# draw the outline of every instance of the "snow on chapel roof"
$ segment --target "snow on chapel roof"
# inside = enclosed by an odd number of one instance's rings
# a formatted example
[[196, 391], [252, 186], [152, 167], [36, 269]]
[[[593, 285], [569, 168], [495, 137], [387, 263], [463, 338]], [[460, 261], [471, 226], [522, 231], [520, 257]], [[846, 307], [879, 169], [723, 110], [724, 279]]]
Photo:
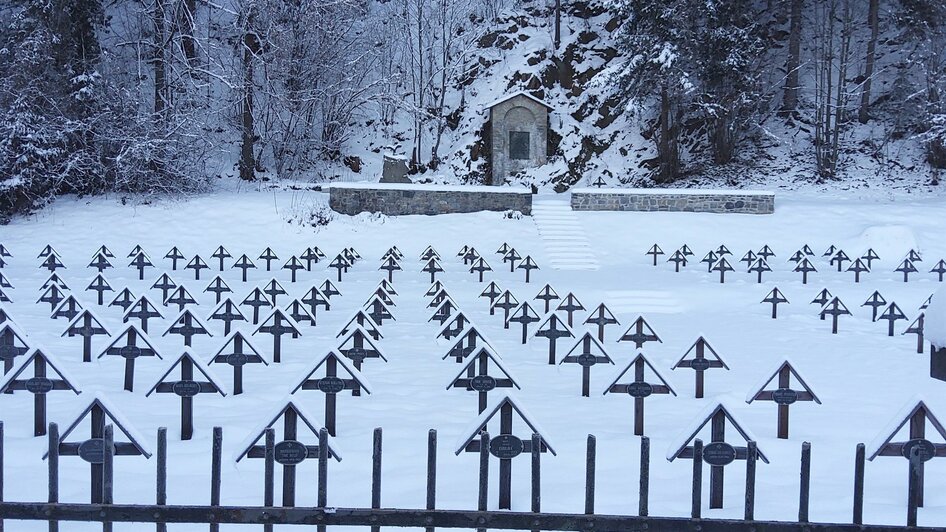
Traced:
[[486, 108], [489, 109], [506, 101], [515, 97], [519, 96], [523, 96], [551, 110], [554, 110], [549, 104], [539, 99], [525, 91], [518, 91], [518, 92], [504, 96], [499, 99], [485, 105]]

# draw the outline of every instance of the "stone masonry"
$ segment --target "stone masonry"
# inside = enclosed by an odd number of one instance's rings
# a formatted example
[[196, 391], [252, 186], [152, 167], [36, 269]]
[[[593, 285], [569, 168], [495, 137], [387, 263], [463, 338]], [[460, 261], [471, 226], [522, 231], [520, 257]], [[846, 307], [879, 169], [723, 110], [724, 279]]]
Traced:
[[501, 189], [483, 186], [458, 187], [442, 187], [419, 185], [397, 185], [375, 184], [368, 186], [354, 185], [332, 185], [329, 189], [329, 204], [332, 209], [343, 214], [353, 215], [363, 212], [375, 212], [387, 215], [431, 215], [485, 211], [518, 211], [525, 215], [531, 215], [532, 205], [532, 195], [529, 189]]
[[571, 196], [571, 205], [573, 210], [597, 211], [656, 211], [679, 212], [736, 213], [743, 214], [773, 214], [775, 204], [775, 195], [771, 192], [745, 191], [717, 191], [684, 189], [574, 189]]

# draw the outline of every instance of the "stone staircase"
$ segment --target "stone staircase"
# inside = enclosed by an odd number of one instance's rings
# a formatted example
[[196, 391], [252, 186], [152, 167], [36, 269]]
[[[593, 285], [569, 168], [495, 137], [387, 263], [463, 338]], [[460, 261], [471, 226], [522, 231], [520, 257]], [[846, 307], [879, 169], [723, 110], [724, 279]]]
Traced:
[[533, 200], [532, 217], [544, 244], [551, 268], [558, 270], [599, 270], [599, 265], [585, 232], [576, 215], [571, 208], [569, 200], [552, 197], [535, 196]]

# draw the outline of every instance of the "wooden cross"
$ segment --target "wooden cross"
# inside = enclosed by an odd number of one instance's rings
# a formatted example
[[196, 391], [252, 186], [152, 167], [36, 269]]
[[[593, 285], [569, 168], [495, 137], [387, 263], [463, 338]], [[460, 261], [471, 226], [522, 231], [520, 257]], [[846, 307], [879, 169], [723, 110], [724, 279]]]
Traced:
[[758, 256], [760, 257], [768, 262], [770, 258], [776, 256], [774, 252], [768, 245], [764, 245], [758, 252]]
[[401, 271], [402, 268], [397, 259], [397, 258], [392, 255], [387, 257], [379, 268], [379, 270], [383, 270], [387, 271], [387, 279], [389, 282], [393, 281], [393, 275], [394, 271]]
[[458, 335], [459, 339], [446, 353], [442, 358], [444, 360], [449, 357], [454, 357], [457, 363], [462, 363], [464, 359], [477, 349], [479, 340], [484, 345], [490, 345], [472, 324]]
[[[695, 374], [695, 398], [704, 398], [704, 372], [709, 369], [714, 368], [722, 368], [729, 370], [728, 366], [713, 348], [701, 335], [672, 367], [671, 370], [679, 368], [690, 368], [694, 370]], [[693, 352], [693, 358], [687, 357]], [[712, 358], [707, 358], [708, 353]]]
[[260, 363], [268, 367], [268, 364], [259, 351], [241, 331], [234, 331], [225, 338], [224, 344], [211, 359], [209, 363], [225, 363], [233, 368], [233, 384], [232, 391], [233, 395], [239, 395], [243, 393], [243, 369], [245, 365]]
[[787, 299], [776, 286], [767, 295], [762, 301], [762, 303], [770, 303], [772, 306], [772, 310], [771, 315], [772, 319], [777, 319], [777, 308], [779, 304], [786, 303], [790, 303]]
[[806, 258], [806, 254], [802, 251], [798, 250], [789, 258], [789, 262], [793, 262], [797, 264]]
[[[821, 404], [820, 400], [792, 365], [786, 360], [779, 365], [763, 384], [749, 394], [746, 400], [748, 405], [757, 400], [775, 402], [778, 406], [777, 435], [778, 439], [788, 439], [789, 429], [789, 406], [798, 401], [812, 401], [817, 404]], [[791, 389], [791, 380], [793, 376], [801, 386], [801, 390]], [[777, 377], [777, 389], [773, 390], [764, 389]]]
[[912, 262], [922, 262], [922, 259], [920, 254], [914, 249], [910, 249], [907, 254], [907, 260], [911, 261]]
[[269, 296], [274, 307], [278, 305], [277, 297], [283, 295], [288, 295], [287, 291], [275, 278], [270, 280], [262, 290], [267, 296]]
[[[625, 393], [634, 399], [634, 434], [641, 437], [644, 433], [644, 399], [654, 394], [668, 394], [677, 395], [670, 385], [642, 353], [638, 353], [635, 357], [604, 390], [603, 394], [614, 393]], [[645, 378], [645, 371], [648, 367], [656, 377], [658, 383], [648, 383]], [[633, 367], [633, 380], [621, 383], [622, 379]]]
[[924, 331], [925, 313], [921, 312], [909, 327], [901, 333], [902, 335], [911, 334], [917, 334], [917, 353], [924, 353], [925, 348], [924, 345]]
[[718, 271], [720, 274], [720, 284], [724, 283], [724, 276], [727, 271], [735, 271], [732, 267], [726, 259], [726, 258], [721, 256], [719, 260], [712, 268], [713, 271]]
[[[74, 421], [59, 437], [58, 452], [59, 456], [78, 456], [90, 464], [90, 503], [95, 504], [102, 504], [106, 480], [110, 483], [112, 479], [106, 479], [104, 465], [106, 448], [105, 444], [106, 422], [117, 428], [129, 441], [113, 441], [113, 456], [144, 456], [149, 459], [151, 454], [143, 444], [141, 437], [137, 435], [133, 428], [124, 426], [119, 420], [124, 419], [102, 396], [96, 395]], [[80, 442], [71, 442], [66, 439], [86, 418], [89, 418], [90, 438]], [[49, 457], [47, 452], [42, 459]]]
[[831, 257], [836, 254], [839, 248], [833, 244], [823, 253], [822, 257]]
[[557, 341], [562, 338], [575, 338], [573, 331], [570, 328], [554, 311], [548, 317], [537, 329], [533, 336], [547, 338], [549, 342], [548, 360], [548, 364], [552, 365], [556, 364], [557, 358], [556, 352], [557, 348]]
[[42, 302], [50, 304], [50, 312], [53, 312], [60, 302], [66, 297], [64, 293], [57, 284], [51, 284], [44, 292], [37, 301], [38, 304]]
[[930, 271], [930, 273], [938, 273], [938, 282], [943, 282], [944, 276], [946, 273], [946, 261], [942, 260], [938, 261]]
[[[37, 348], [8, 376], [4, 378], [0, 388], [0, 393], [14, 393], [18, 391], [26, 391], [33, 394], [34, 400], [34, 436], [42, 436], [46, 434], [47, 394], [52, 391], [72, 391], [77, 395], [81, 393], [78, 389], [52, 361], [48, 356]], [[32, 377], [28, 377], [27, 371], [31, 366], [33, 370]], [[48, 370], [52, 370], [54, 377], [50, 377]]]
[[870, 273], [870, 268], [864, 263], [862, 258], [857, 258], [846, 270], [850, 272], [854, 272], [855, 283], [859, 283], [860, 275], [862, 273]]
[[543, 301], [544, 305], [544, 313], [548, 314], [550, 310], [552, 301], [560, 299], [560, 297], [550, 285], [546, 284], [539, 292], [535, 297], [535, 299]]
[[700, 262], [707, 264], [707, 273], [711, 273], [713, 267], [716, 263], [718, 261], [719, 257], [715, 252], [711, 250], [704, 257]]
[[808, 274], [812, 272], [816, 272], [817, 270], [806, 257], [796, 264], [795, 269], [794, 267], [793, 272], [798, 272], [802, 273], [802, 278], [803, 284], [807, 284]]
[[832, 257], [828, 263], [832, 265], [836, 265], [838, 272], [841, 272], [843, 268], [843, 264], [845, 261], [850, 262], [851, 259], [848, 257], [844, 251], [839, 249]]
[[133, 319], [138, 319], [140, 322], [140, 327], [143, 332], [148, 333], [148, 322], [150, 319], [157, 318], [163, 319], [163, 316], [152, 303], [146, 295], [141, 295], [134, 303], [130, 305], [123, 316], [123, 322], [126, 323]]
[[220, 272], [224, 272], [224, 260], [232, 257], [228, 250], [222, 246], [218, 246], [211, 255], [211, 258], [218, 260], [218, 268]]
[[12, 257], [12, 255], [7, 248], [5, 248], [3, 244], [0, 244], [0, 257]]
[[308, 310], [303, 302], [298, 299], [293, 299], [286, 308], [289, 316], [297, 323], [301, 325], [304, 322], [308, 322], [309, 326], [316, 326], [316, 319]]
[[[269, 458], [266, 453], [271, 453], [273, 461], [283, 466], [282, 507], [291, 507], [295, 506], [296, 467], [307, 459], [319, 459], [323, 444], [326, 456], [341, 461], [341, 457], [337, 453], [328, 443], [328, 436], [325, 430], [314, 425], [301, 406], [290, 400], [279, 407], [269, 421], [237, 458], [236, 463], [243, 458]], [[318, 443], [304, 443], [299, 433], [299, 424], [300, 420], [307, 430], [318, 439]], [[275, 432], [273, 427], [282, 419], [283, 435], [279, 442], [275, 443]], [[271, 470], [267, 470], [267, 485], [264, 491], [271, 494], [272, 486]], [[266, 435], [266, 445], [258, 443]]]
[[603, 342], [604, 340], [605, 327], [611, 325], [620, 325], [620, 323], [603, 302], [582, 322], [586, 325], [597, 325], [597, 330], [598, 340]]
[[255, 269], [257, 268], [250, 258], [246, 254], [242, 254], [236, 261], [231, 268], [237, 268], [241, 270], [242, 276], [242, 282], [247, 282], [247, 271], [250, 269]]
[[[289, 394], [294, 394], [300, 390], [317, 390], [325, 394], [325, 426], [331, 436], [336, 436], [336, 412], [337, 394], [345, 390], [363, 390], [370, 395], [370, 388], [360, 371], [349, 365], [347, 360], [334, 351], [330, 351], [327, 355], [317, 362], [312, 368], [292, 390]], [[349, 376], [347, 378], [339, 377], [339, 367]], [[322, 370], [323, 374], [322, 378], [314, 376]]]
[[832, 334], [837, 334], [839, 316], [844, 315], [851, 315], [851, 313], [838, 297], [834, 297], [819, 313], [823, 320], [826, 315], [832, 315]]
[[903, 280], [905, 283], [908, 282], [908, 277], [910, 273], [914, 273], [918, 271], [913, 262], [909, 259], [904, 259], [895, 271], [903, 273]]
[[186, 288], [184, 285], [180, 285], [173, 290], [168, 298], [164, 302], [165, 307], [173, 304], [178, 306], [178, 310], [181, 311], [188, 305], [197, 305], [199, 304]]
[[569, 327], [573, 327], [573, 316], [576, 311], [584, 311], [585, 309], [581, 303], [573, 293], [569, 292], [562, 300], [560, 304], [557, 306], [556, 310], [565, 312], [567, 317], [567, 323]]
[[450, 300], [455, 307], [456, 304], [445, 289], [441, 289], [440, 291], [434, 294], [430, 302], [428, 303], [427, 308], [434, 308], [438, 307], [443, 304], [444, 300]]
[[184, 269], [190, 269], [194, 270], [195, 276], [195, 280], [199, 280], [201, 270], [210, 268], [206, 263], [199, 255], [195, 255], [187, 264]]
[[359, 310], [347, 323], [336, 336], [337, 339], [349, 333], [352, 328], [356, 325], [363, 328], [368, 332], [372, 339], [376, 341], [381, 339], [382, 335], [377, 325], [372, 318], [367, 315], [363, 311]]
[[180, 314], [172, 323], [162, 336], [166, 336], [170, 334], [180, 335], [183, 339], [184, 347], [191, 347], [193, 337], [197, 335], [207, 335], [209, 338], [213, 336], [203, 322], [188, 309], [181, 311]]
[[45, 268], [53, 274], [57, 269], [61, 268], [66, 269], [65, 265], [62, 263], [57, 255], [51, 252], [40, 266], [41, 268]]
[[515, 269], [523, 269], [525, 272], [525, 282], [528, 283], [530, 282], [530, 275], [532, 270], [539, 269], [539, 267], [531, 257], [527, 255], [520, 263]]
[[687, 263], [687, 258], [677, 249], [667, 260], [667, 262], [673, 262], [675, 266], [675, 272], [680, 272], [681, 264], [685, 267]]
[[[533, 455], [537, 453], [551, 452], [555, 456], [555, 451], [548, 442], [546, 436], [541, 434], [536, 425], [512, 396], [506, 395], [493, 406], [482, 413], [478, 419], [477, 426], [465, 438], [455, 451], [456, 456], [463, 452], [480, 453], [481, 457], [489, 458], [484, 452], [491, 454], [500, 460], [499, 477], [499, 509], [511, 509], [511, 485], [512, 473], [511, 469], [512, 459], [522, 454]], [[514, 414], [529, 428], [531, 438], [524, 440], [513, 434]], [[499, 434], [491, 439], [486, 431], [488, 424], [498, 413], [500, 423]], [[533, 482], [538, 482], [538, 461], [534, 461]], [[481, 464], [481, 476], [485, 473]], [[481, 484], [486, 479], [481, 477]]]
[[301, 254], [300, 258], [306, 262], [306, 267], [307, 271], [311, 271], [313, 264], [317, 264], [321, 259], [325, 257], [321, 250], [317, 247], [309, 247]]
[[309, 306], [309, 310], [313, 317], [313, 318], [317, 318], [317, 308], [322, 305], [326, 311], [330, 311], [330, 298], [317, 287], [313, 286], [300, 300], [303, 303]]
[[112, 264], [108, 260], [106, 256], [100, 253], [99, 252], [90, 262], [87, 267], [92, 268], [96, 268], [99, 273], [101, 273], [106, 269], [113, 268]]
[[473, 263], [477, 259], [482, 258], [478, 252], [474, 247], [470, 247], [467, 251], [462, 257], [463, 259], [464, 265], [469, 265]]
[[725, 245], [720, 245], [715, 252], [719, 258], [721, 258], [725, 255], [732, 255], [732, 254]]
[[83, 339], [83, 362], [91, 362], [91, 340], [94, 335], [104, 335], [108, 336], [110, 334], [93, 313], [89, 310], [85, 309], [75, 316], [61, 336], [70, 336], [68, 337], [81, 336]]
[[[153, 387], [147, 392], [146, 397], [154, 393], [172, 393], [180, 397], [181, 403], [181, 440], [188, 440], [192, 439], [194, 427], [193, 420], [193, 401], [195, 396], [204, 393], [217, 393], [224, 397], [226, 396], [222, 386], [203, 365], [194, 358], [186, 349], [182, 354], [157, 381]], [[168, 380], [172, 370], [180, 368], [180, 380]], [[195, 380], [195, 369], [205, 380]]]
[[[817, 304], [822, 307], [826, 305], [831, 299], [833, 297], [829, 290], [825, 288], [817, 294], [810, 304]], [[822, 316], [822, 320], [825, 318]]]
[[292, 334], [294, 339], [302, 334], [296, 323], [280, 309], [275, 308], [256, 330], [253, 334], [269, 334], [273, 336], [273, 363], [281, 363], [281, 337], [286, 334]]
[[143, 357], [154, 356], [159, 359], [163, 358], [150, 342], [146, 334], [133, 324], [129, 324], [125, 330], [115, 338], [109, 346], [99, 354], [98, 358], [105, 356], [119, 356], [125, 359], [124, 368], [124, 378], [123, 389], [130, 392], [134, 392], [134, 375], [136, 359]]
[[870, 306], [872, 309], [872, 321], [877, 321], [878, 312], [879, 308], [884, 306], [888, 303], [878, 291], [874, 291], [865, 302], [860, 306]]
[[11, 289], [15, 288], [13, 286], [3, 274], [4, 273], [0, 272], [0, 288], [7, 288]]
[[[723, 493], [724, 477], [723, 468], [736, 460], [754, 460], [758, 458], [768, 464], [768, 459], [756, 446], [752, 437], [740, 425], [730, 413], [721, 403], [707, 411], [709, 415], [701, 416], [703, 420], [696, 430], [690, 435], [676, 451], [668, 455], [668, 460], [672, 461], [677, 458], [701, 460], [710, 465], [710, 509], [723, 508]], [[726, 425], [727, 421], [747, 443], [746, 447], [736, 447], [726, 442]], [[696, 439], [697, 434], [705, 427], [708, 422], [711, 426], [710, 444], [703, 446], [701, 440]], [[695, 452], [698, 447], [700, 452]]]
[[348, 268], [351, 267], [351, 263], [341, 254], [338, 254], [329, 265], [329, 267], [337, 268], [337, 281], [340, 282], [342, 281], [342, 275], [343, 271], [347, 272]]
[[894, 337], [894, 329], [896, 321], [901, 320], [906, 320], [907, 318], [900, 308], [897, 306], [895, 302], [891, 302], [889, 305], [879, 317], [878, 315], [878, 319], [888, 321], [888, 337]]
[[494, 315], [495, 310], [493, 306], [495, 301], [502, 293], [501, 289], [494, 281], [489, 283], [485, 289], [481, 293], [479, 297], [484, 297], [489, 298], [490, 311], [490, 315]]
[[495, 309], [499, 308], [503, 309], [504, 313], [503, 319], [505, 324], [504, 328], [508, 328], [508, 321], [511, 310], [519, 305], [518, 301], [512, 293], [508, 290], [505, 290], [491, 306], [491, 315], [494, 314]]
[[430, 274], [430, 281], [431, 283], [435, 282], [436, 278], [436, 274], [444, 271], [442, 267], [435, 257], [428, 260], [428, 261], [422, 269], [421, 271], [426, 272]]
[[872, 261], [880, 259], [879, 255], [870, 247], [864, 254], [861, 258], [867, 262], [867, 267], [872, 269]]
[[392, 296], [396, 296], [398, 294], [391, 283], [387, 281], [382, 279], [379, 283], [379, 288], [385, 291], [388, 295]]
[[751, 266], [759, 257], [750, 249], [740, 260], [740, 262], [745, 262], [747, 268]]
[[179, 261], [186, 258], [180, 250], [175, 246], [166, 254], [164, 258], [172, 260], [172, 270], [176, 271], [177, 267]]
[[51, 255], [58, 255], [58, 253], [51, 245], [47, 244], [36, 257], [37, 259], [41, 258], [45, 258]]
[[[936, 457], [946, 457], [946, 443], [935, 443], [926, 439], [926, 426], [928, 421], [940, 437], [946, 439], [946, 429], [933, 414], [923, 400], [919, 400], [906, 414], [884, 438], [881, 443], [875, 447], [868, 460], [872, 460], [879, 456], [901, 456], [911, 460], [911, 471], [915, 468], [916, 486], [916, 492], [911, 494], [919, 507], [923, 507], [924, 491], [924, 468], [926, 462]], [[909, 423], [909, 433], [907, 441], [892, 441], [904, 426]], [[917, 460], [910, 459], [915, 455]]]
[[286, 269], [290, 270], [291, 283], [295, 283], [297, 276], [297, 271], [305, 269], [305, 266], [300, 259], [293, 255], [283, 266], [282, 269]]
[[104, 305], [104, 292], [109, 291], [114, 291], [105, 278], [100, 273], [90, 282], [85, 291], [94, 290], [97, 294], [97, 305]]
[[427, 246], [420, 256], [420, 261], [428, 261], [433, 258], [440, 259], [440, 256], [435, 249], [430, 246]]
[[501, 255], [505, 255], [511, 247], [510, 246], [507, 242], [503, 242], [500, 247], [499, 247], [495, 253]]
[[70, 320], [74, 318], [84, 307], [77, 300], [74, 295], [70, 294], [65, 298], [53, 312], [50, 317], [53, 319], [57, 319], [64, 317]]
[[428, 322], [436, 320], [442, 326], [452, 315], [453, 311], [457, 308], [452, 299], [446, 298], [437, 308], [434, 313], [428, 321]]
[[653, 259], [653, 266], [657, 266], [658, 255], [663, 255], [665, 254], [659, 246], [655, 243], [644, 255], [651, 255]]
[[[511, 375], [497, 355], [490, 348], [482, 347], [476, 355], [472, 356], [466, 364], [447, 386], [447, 389], [454, 388], [464, 389], [472, 392], [476, 392], [479, 397], [479, 412], [481, 415], [486, 408], [489, 397], [489, 393], [497, 388], [514, 388], [521, 389], [515, 378]], [[496, 369], [490, 371], [491, 366]]]
[[266, 262], [266, 271], [271, 271], [271, 264], [273, 260], [278, 260], [278, 257], [273, 250], [268, 246], [261, 254], [258, 258]]
[[215, 299], [215, 303], [218, 304], [221, 302], [224, 293], [232, 293], [233, 291], [219, 275], [214, 277], [204, 290], [204, 292], [210, 292], [214, 293]]
[[395, 318], [383, 301], [375, 295], [366, 305], [365, 308], [371, 310], [368, 314], [379, 326], [383, 325], [384, 321], [389, 319], [394, 320]]
[[161, 301], [166, 301], [168, 298], [171, 291], [178, 287], [177, 283], [166, 273], [162, 273], [162, 275], [152, 284], [151, 289], [159, 289], [162, 293]]
[[516, 266], [516, 262], [522, 258], [514, 248], [510, 248], [507, 252], [503, 257], [503, 262], [508, 262], [510, 266], [510, 273], [514, 272]]
[[603, 363], [614, 364], [614, 362], [606, 352], [603, 347], [590, 333], [586, 332], [558, 364], [571, 363], [578, 363], [582, 368], [582, 397], [590, 397], [590, 370], [592, 366]]
[[394, 300], [389, 292], [384, 289], [386, 288], [379, 286], [369, 297], [369, 302], [373, 297], [382, 301], [385, 305], [393, 307], [397, 306]]
[[12, 301], [1, 289], [0, 292], [0, 302], [12, 303]]
[[654, 341], [661, 343], [663, 342], [642, 316], [639, 316], [616, 342], [634, 342], [636, 349], [641, 349], [646, 342]]
[[760, 256], [748, 269], [748, 272], [753, 273], [757, 273], [757, 284], [762, 284], [762, 277], [763, 273], [773, 271], [766, 260]]
[[694, 256], [694, 254], [687, 244], [683, 244], [679, 249], [679, 250], [685, 257]]
[[153, 267], [153, 265], [145, 253], [142, 251], [140, 251], [129, 264], [129, 267], [133, 267], [138, 269], [139, 275], [139, 280], [144, 280], [144, 272], [146, 268]]
[[[352, 361], [352, 365], [360, 372], [365, 360], [371, 358], [378, 358], [386, 362], [388, 361], [384, 354], [372, 341], [368, 333], [362, 328], [356, 326], [340, 344], [337, 350], [341, 354]], [[357, 385], [352, 388], [352, 396], [360, 396], [360, 389]]]
[[4, 374], [8, 373], [13, 369], [16, 358], [25, 355], [30, 349], [28, 345], [22, 337], [26, 335], [18, 331], [11, 320], [4, 319], [2, 328], [0, 328], [0, 360], [2, 360], [4, 365]]
[[462, 333], [470, 322], [466, 317], [463, 312], [458, 312], [443, 328], [438, 334], [437, 338], [442, 338], [449, 340], [457, 336]]
[[247, 305], [253, 307], [253, 323], [254, 325], [258, 324], [259, 318], [259, 313], [261, 308], [272, 308], [273, 306], [271, 301], [261, 289], [257, 287], [240, 303], [243, 305]]
[[492, 269], [486, 261], [480, 256], [472, 265], [470, 269], [470, 273], [477, 272], [478, 274], [478, 281], [483, 283], [484, 277], [484, 272], [488, 271], [492, 271]]
[[511, 315], [508, 319], [505, 325], [505, 329], [509, 327], [509, 323], [513, 322], [520, 323], [522, 329], [521, 342], [524, 346], [527, 342], [528, 334], [528, 326], [532, 323], [540, 321], [541, 319], [538, 315], [531, 307], [528, 302], [523, 302]]
[[329, 299], [332, 297], [341, 295], [341, 293], [332, 282], [328, 279], [326, 279], [319, 288]]

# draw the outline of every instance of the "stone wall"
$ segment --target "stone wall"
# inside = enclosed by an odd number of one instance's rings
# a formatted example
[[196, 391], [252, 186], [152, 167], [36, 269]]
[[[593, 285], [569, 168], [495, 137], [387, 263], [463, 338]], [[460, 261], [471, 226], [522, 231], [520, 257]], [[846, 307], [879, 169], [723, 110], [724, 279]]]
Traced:
[[329, 204], [332, 209], [343, 214], [353, 215], [363, 212], [375, 212], [387, 215], [432, 215], [484, 211], [519, 211], [526, 215], [531, 215], [532, 203], [532, 195], [529, 189], [498, 188], [487, 186], [454, 186], [444, 187], [420, 185], [380, 184], [361, 184], [331, 185], [329, 189]]
[[573, 189], [571, 197], [572, 210], [596, 211], [650, 211], [761, 214], [773, 214], [775, 205], [775, 196], [773, 192], [728, 190], [720, 191], [689, 189]]

